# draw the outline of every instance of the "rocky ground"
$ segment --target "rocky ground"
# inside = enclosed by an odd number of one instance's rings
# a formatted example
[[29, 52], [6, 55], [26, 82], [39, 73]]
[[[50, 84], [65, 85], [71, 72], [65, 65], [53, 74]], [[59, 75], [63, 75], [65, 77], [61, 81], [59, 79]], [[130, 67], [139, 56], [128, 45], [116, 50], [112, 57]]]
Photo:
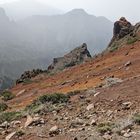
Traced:
[[[105, 140], [103, 139], [110, 140], [110, 139], [117, 140], [127, 140], [125, 139], [134, 140], [134, 139], [139, 140], [140, 138], [140, 128], [139, 124], [140, 119], [138, 117], [140, 111], [139, 107], [140, 103], [139, 89], [140, 81], [140, 76], [136, 76], [123, 80], [111, 77], [107, 79], [106, 78], [104, 83], [98, 87], [92, 89], [81, 91], [77, 91], [70, 93], [70, 100], [66, 103], [56, 104], [50, 105], [52, 110], [48, 111], [48, 105], [45, 105], [45, 107], [41, 108], [35, 113], [21, 119], [10, 122], [12, 123], [5, 122], [0, 125], [0, 131], [1, 133], [0, 138], [3, 139], [13, 133], [11, 140], [21, 139], [22, 140], [28, 139], [33, 140], [79, 140]], [[139, 122], [135, 117], [136, 113], [137, 114]]]

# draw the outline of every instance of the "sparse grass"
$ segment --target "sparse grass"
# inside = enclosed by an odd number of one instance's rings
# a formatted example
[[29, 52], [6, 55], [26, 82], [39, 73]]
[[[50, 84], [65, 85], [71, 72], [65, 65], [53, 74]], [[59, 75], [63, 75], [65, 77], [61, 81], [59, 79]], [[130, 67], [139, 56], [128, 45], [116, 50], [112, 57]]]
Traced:
[[7, 110], [8, 106], [4, 103], [0, 103], [0, 112], [2, 112], [6, 110]]
[[30, 84], [33, 82], [31, 79], [26, 79], [24, 80], [23, 81], [24, 86], [25, 85]]
[[137, 41], [139, 40], [135, 37], [136, 38], [128, 38], [127, 40], [127, 44], [130, 45], [136, 42]]
[[18, 137], [22, 137], [25, 133], [23, 130], [18, 130], [15, 135]]
[[[53, 94], [48, 94], [44, 95], [33, 101], [33, 103], [26, 107], [25, 110], [25, 111], [29, 111], [31, 113], [37, 113], [43, 110], [51, 111], [55, 109], [55, 106], [52, 105], [56, 104], [58, 107], [59, 109], [59, 105], [57, 104], [61, 104], [66, 103], [69, 101], [69, 96], [61, 93], [55, 93]], [[47, 108], [46, 110], [46, 106], [48, 104]]]
[[73, 96], [78, 94], [82, 91], [78, 90], [74, 90], [76, 91], [71, 91], [66, 94], [69, 96]]
[[140, 114], [135, 114], [132, 119], [134, 120], [132, 121], [136, 124], [140, 125]]
[[118, 48], [118, 46], [114, 44], [110, 49], [110, 52], [113, 52], [117, 50]]
[[0, 123], [2, 123], [6, 121], [9, 122], [16, 120], [22, 117], [22, 113], [20, 112], [5, 112], [1, 114], [0, 115]]
[[38, 113], [44, 108], [43, 104], [41, 104], [38, 100], [34, 100], [36, 101], [33, 101], [33, 103], [27, 106], [26, 105], [25, 111], [30, 113], [34, 113], [32, 114], [37, 113]]
[[112, 128], [113, 130], [114, 124], [109, 122], [108, 122], [106, 123], [101, 123], [97, 126], [98, 128], [98, 132], [103, 135], [104, 133], [108, 132], [112, 133]]
[[8, 91], [5, 91], [1, 93], [2, 99], [2, 100], [7, 101], [13, 99], [15, 97], [12, 92]]
[[68, 96], [61, 93], [55, 93], [53, 94], [47, 94], [40, 97], [39, 98], [38, 100], [43, 104], [47, 102], [49, 102], [53, 104], [62, 103], [64, 103], [68, 102], [69, 98]]

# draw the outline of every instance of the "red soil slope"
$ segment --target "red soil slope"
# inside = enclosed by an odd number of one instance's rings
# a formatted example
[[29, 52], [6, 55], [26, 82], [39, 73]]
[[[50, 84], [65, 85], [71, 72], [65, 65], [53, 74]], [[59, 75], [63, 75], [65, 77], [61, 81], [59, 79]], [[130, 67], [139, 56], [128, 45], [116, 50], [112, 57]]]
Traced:
[[[102, 55], [98, 55], [97, 58], [92, 59], [92, 60], [81, 65], [76, 66], [51, 76], [45, 75], [40, 75], [34, 78], [31, 83], [27, 84], [20, 84], [12, 88], [12, 92], [16, 95], [16, 98], [15, 98], [8, 103], [11, 107], [16, 109], [24, 107], [29, 104], [35, 99], [41, 95], [48, 93], [52, 93], [57, 92], [65, 93], [76, 90], [80, 90], [93, 88], [99, 85], [103, 82], [104, 78], [112, 76], [123, 79], [127, 79], [136, 76], [140, 75], [140, 42], [137, 42], [131, 45], [127, 45], [113, 52], [110, 52]], [[132, 64], [126, 68], [125, 65], [129, 60]]]

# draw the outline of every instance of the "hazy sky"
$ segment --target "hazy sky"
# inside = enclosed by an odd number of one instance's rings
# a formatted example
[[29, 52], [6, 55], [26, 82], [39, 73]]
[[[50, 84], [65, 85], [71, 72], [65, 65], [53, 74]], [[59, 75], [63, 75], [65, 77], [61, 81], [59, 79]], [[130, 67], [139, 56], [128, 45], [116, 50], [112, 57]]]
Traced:
[[[62, 10], [65, 12], [75, 8], [82, 8], [86, 10], [87, 12], [96, 16], [104, 16], [108, 18], [113, 21], [122, 16], [124, 16], [132, 22], [136, 22], [140, 21], [140, 4], [140, 0], [36, 0], [42, 3], [50, 5], [54, 7]], [[9, 2], [16, 1], [18, 0], [0, 0], [0, 3], [4, 3]], [[22, 0], [24, 1], [26, 0]]]

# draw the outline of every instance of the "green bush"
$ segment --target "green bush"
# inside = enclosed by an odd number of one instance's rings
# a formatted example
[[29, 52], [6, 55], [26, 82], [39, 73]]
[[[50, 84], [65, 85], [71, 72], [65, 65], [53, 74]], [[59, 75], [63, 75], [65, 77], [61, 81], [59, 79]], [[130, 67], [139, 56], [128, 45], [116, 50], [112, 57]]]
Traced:
[[7, 101], [13, 99], [15, 96], [11, 93], [13, 92], [8, 91], [4, 91], [3, 93], [2, 91], [1, 97], [2, 95], [2, 100]]
[[33, 81], [30, 79], [24, 79], [23, 82], [24, 85], [27, 85], [32, 83]]
[[139, 125], [140, 125], [140, 114], [135, 114], [133, 117], [134, 124], [135, 123]]
[[98, 132], [102, 134], [102, 135], [107, 132], [112, 132], [112, 131], [114, 124], [109, 122], [105, 123], [100, 123], [98, 126]]
[[44, 95], [40, 97], [39, 98], [38, 100], [43, 104], [47, 102], [51, 102], [53, 104], [61, 103], [65, 103], [68, 102], [69, 98], [68, 96], [60, 93], [53, 93], [55, 94], [50, 94]]
[[[50, 110], [54, 110], [56, 109], [54, 105], [53, 104], [56, 104], [58, 107], [58, 104], [64, 103], [68, 102], [69, 98], [69, 97], [70, 96], [59, 93], [53, 93], [55, 94], [50, 94], [44, 95], [33, 101], [33, 103], [29, 105], [25, 108], [25, 111], [27, 111], [31, 113], [38, 113], [46, 108], [46, 105], [47, 105], [47, 109], [48, 111]], [[52, 103], [51, 104], [47, 104], [49, 105], [46, 104], [48, 103]]]
[[4, 103], [0, 103], [0, 112], [7, 110], [8, 106]]
[[74, 96], [82, 92], [79, 90], [73, 90], [75, 91], [71, 91], [66, 94], [69, 96]]
[[129, 45], [134, 43], [139, 40], [135, 37], [136, 38], [128, 38], [127, 43]]
[[43, 109], [43, 104], [37, 100], [34, 100], [33, 103], [29, 104], [31, 105], [26, 106], [25, 111], [27, 111], [31, 113], [37, 113]]
[[113, 52], [117, 50], [118, 48], [118, 46], [114, 45], [110, 48], [110, 52]]
[[20, 137], [21, 137], [26, 133], [22, 130], [18, 130], [20, 131], [17, 131], [15, 135], [19, 138]]
[[22, 116], [21, 112], [5, 112], [1, 114], [0, 115], [0, 123], [2, 123], [6, 121], [9, 122], [16, 120], [22, 117]]

